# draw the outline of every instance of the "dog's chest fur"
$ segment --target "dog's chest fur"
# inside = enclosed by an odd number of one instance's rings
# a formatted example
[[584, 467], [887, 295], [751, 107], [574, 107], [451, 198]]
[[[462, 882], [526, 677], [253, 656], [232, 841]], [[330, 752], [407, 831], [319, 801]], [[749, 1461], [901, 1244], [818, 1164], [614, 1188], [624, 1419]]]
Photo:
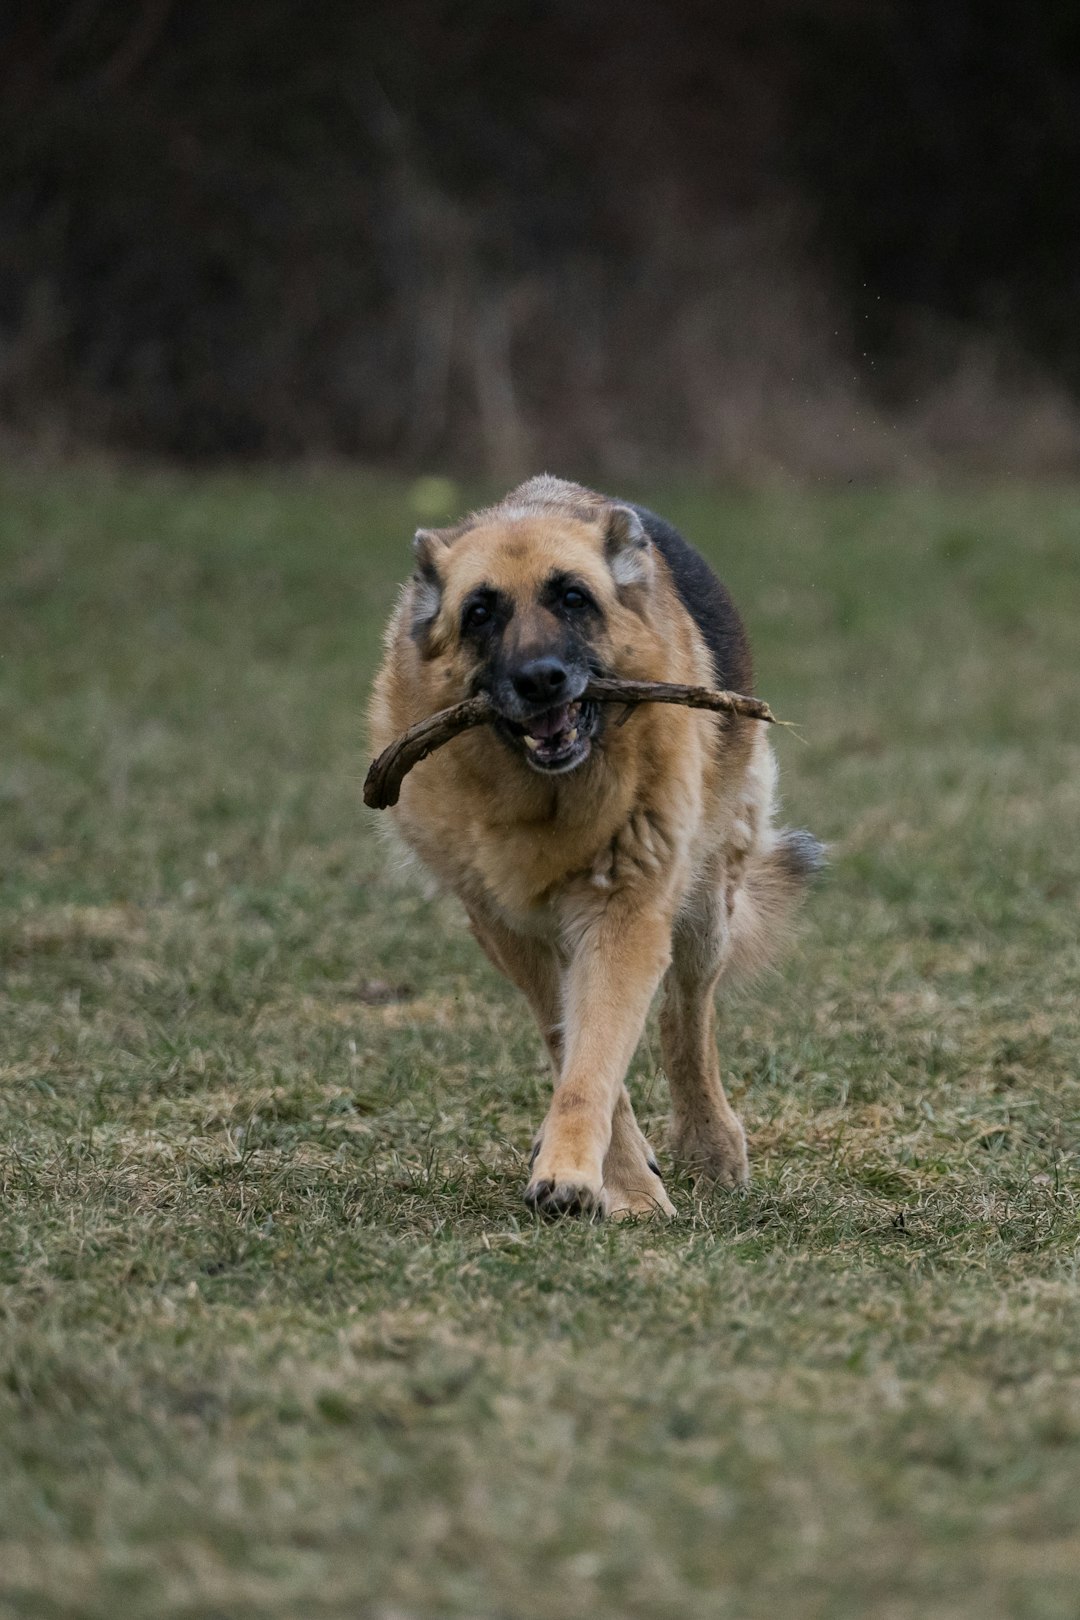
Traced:
[[559, 785], [523, 780], [500, 759], [497, 745], [482, 733], [463, 738], [430, 761], [405, 784], [398, 818], [407, 840], [437, 877], [469, 904], [496, 912], [510, 926], [533, 935], [558, 931], [564, 905], [576, 908], [591, 897], [598, 902], [639, 888], [670, 889], [674, 901], [707, 842], [712, 849], [736, 823], [749, 739], [728, 739], [721, 766], [717, 759], [715, 719], [707, 714], [656, 709], [636, 711], [624, 728], [614, 729], [583, 775]]

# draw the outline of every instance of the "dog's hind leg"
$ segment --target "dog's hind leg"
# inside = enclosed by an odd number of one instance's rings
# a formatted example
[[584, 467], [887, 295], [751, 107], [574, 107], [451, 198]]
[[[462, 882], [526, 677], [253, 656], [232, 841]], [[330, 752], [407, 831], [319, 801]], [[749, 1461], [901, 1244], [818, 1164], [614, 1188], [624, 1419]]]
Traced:
[[674, 1155], [686, 1168], [729, 1186], [743, 1185], [749, 1177], [745, 1133], [724, 1092], [716, 1047], [714, 989], [726, 962], [730, 941], [724, 892], [720, 884], [707, 883], [699, 889], [690, 906], [679, 918], [674, 929], [672, 962], [665, 979], [665, 997], [660, 1016], [661, 1048], [672, 1100], [671, 1144]]
[[791, 920], [807, 885], [824, 863], [823, 847], [809, 833], [787, 829], [769, 832], [734, 873], [725, 868], [708, 872], [677, 921], [673, 936], [672, 963], [665, 980], [666, 995], [660, 1018], [662, 1052], [672, 1097], [672, 1145], [675, 1155], [687, 1166], [732, 1187], [744, 1183], [749, 1175], [744, 1132], [724, 1093], [716, 1048], [714, 992], [719, 978], [757, 973], [767, 966], [788, 939]]

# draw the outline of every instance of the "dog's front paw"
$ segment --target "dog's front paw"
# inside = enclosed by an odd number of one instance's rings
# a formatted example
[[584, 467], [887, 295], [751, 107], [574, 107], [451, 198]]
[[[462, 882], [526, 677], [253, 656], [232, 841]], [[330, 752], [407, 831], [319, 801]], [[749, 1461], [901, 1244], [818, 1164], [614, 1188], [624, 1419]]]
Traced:
[[656, 1216], [674, 1217], [677, 1213], [666, 1191], [655, 1159], [647, 1160], [647, 1174], [624, 1173], [620, 1176], [607, 1174], [605, 1181], [605, 1201], [611, 1218], [618, 1220]]
[[538, 1213], [548, 1218], [572, 1216], [595, 1220], [602, 1219], [606, 1212], [603, 1188], [591, 1185], [579, 1176], [570, 1176], [557, 1179], [538, 1178], [530, 1181], [525, 1191], [525, 1202]]
[[529, 1161], [533, 1174], [525, 1190], [525, 1202], [538, 1213], [550, 1218], [570, 1216], [599, 1220], [607, 1213], [607, 1203], [600, 1173], [542, 1154], [542, 1138], [537, 1138]]

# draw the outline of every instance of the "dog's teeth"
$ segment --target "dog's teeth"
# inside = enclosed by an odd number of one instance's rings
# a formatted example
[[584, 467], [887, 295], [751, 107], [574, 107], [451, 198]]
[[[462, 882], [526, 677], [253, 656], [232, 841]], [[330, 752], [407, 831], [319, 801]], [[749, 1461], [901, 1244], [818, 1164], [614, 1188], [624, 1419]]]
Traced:
[[576, 726], [567, 733], [567, 741], [572, 744], [578, 740], [578, 730]]
[[524, 736], [525, 745], [532, 751], [536, 751], [541, 745], [541, 739], [535, 738], [526, 733]]

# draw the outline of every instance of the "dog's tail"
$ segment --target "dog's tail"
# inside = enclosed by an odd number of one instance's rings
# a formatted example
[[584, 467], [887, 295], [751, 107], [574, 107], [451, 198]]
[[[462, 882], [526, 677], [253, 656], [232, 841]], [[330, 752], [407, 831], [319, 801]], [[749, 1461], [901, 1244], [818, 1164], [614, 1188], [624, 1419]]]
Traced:
[[827, 849], [806, 830], [783, 829], [771, 834], [768, 845], [754, 852], [733, 898], [729, 921], [730, 945], [725, 976], [753, 976], [769, 967], [788, 940], [791, 920], [808, 886], [827, 864]]

